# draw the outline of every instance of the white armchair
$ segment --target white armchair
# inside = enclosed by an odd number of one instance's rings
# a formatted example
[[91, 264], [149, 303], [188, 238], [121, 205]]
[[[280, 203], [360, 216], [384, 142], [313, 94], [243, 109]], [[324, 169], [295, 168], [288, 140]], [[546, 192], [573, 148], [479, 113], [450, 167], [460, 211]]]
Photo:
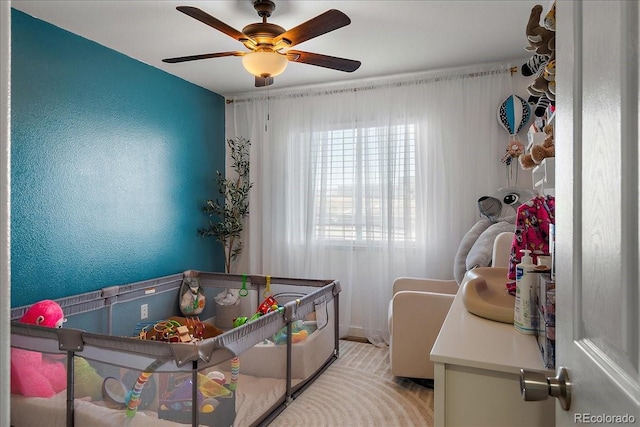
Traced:
[[403, 277], [395, 280], [393, 284], [393, 297], [390, 303], [388, 315], [390, 338], [390, 350], [389, 354], [392, 375], [402, 377], [432, 379], [434, 375], [434, 365], [430, 362], [429, 354], [459, 287], [455, 280], [442, 280], [411, 278]]
[[[429, 355], [456, 294], [459, 288], [458, 283], [454, 280], [440, 280], [402, 277], [395, 280], [393, 284], [393, 297], [389, 304], [388, 317], [390, 336], [390, 359], [391, 371], [394, 376], [427, 379], [434, 379], [434, 367]], [[508, 266], [509, 257], [513, 236], [513, 232], [502, 232], [494, 240], [491, 266], [504, 267]]]

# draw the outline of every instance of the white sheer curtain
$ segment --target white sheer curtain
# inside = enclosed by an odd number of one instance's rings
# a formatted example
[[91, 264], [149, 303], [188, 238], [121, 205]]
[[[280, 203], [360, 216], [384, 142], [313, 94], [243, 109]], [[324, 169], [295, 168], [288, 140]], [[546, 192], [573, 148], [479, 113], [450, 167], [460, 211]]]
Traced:
[[322, 88], [273, 91], [235, 97], [226, 110], [226, 137], [244, 136], [251, 139], [251, 178], [254, 183], [251, 197], [245, 251], [239, 265], [251, 273], [310, 278], [337, 279], [341, 282], [340, 307], [341, 336], [361, 332], [376, 345], [388, 342], [387, 311], [394, 278], [401, 276], [452, 278], [454, 257], [461, 239], [478, 218], [476, 199], [506, 185], [505, 167], [500, 161], [509, 138], [495, 118], [498, 105], [513, 92], [507, 65], [501, 64], [400, 78], [362, 82]]

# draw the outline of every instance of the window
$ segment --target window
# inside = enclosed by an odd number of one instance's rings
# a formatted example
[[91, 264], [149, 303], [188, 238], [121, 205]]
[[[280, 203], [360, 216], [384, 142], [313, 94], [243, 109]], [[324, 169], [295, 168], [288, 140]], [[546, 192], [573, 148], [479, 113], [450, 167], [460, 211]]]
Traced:
[[389, 127], [372, 127], [315, 132], [312, 136], [313, 175], [314, 193], [313, 230], [315, 240], [358, 243], [392, 241], [415, 241], [415, 184], [416, 180], [415, 125], [398, 125]]

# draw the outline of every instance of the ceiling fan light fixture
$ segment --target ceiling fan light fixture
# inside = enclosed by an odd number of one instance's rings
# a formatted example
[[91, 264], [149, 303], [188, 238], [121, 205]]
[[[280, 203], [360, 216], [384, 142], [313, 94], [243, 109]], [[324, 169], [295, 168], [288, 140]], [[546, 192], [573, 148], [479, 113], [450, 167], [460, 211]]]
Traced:
[[177, 10], [240, 42], [246, 47], [248, 51], [227, 51], [168, 58], [161, 60], [167, 63], [177, 63], [221, 57], [240, 56], [246, 70], [255, 77], [255, 87], [265, 87], [274, 83], [273, 77], [279, 75], [286, 69], [288, 62], [296, 62], [346, 72], [353, 72], [362, 65], [359, 61], [315, 53], [289, 49], [301, 43], [351, 24], [349, 17], [339, 10], [331, 9], [288, 30], [266, 20], [276, 8], [273, 0], [252, 0], [254, 7], [263, 22], [249, 24], [239, 31], [202, 10], [192, 6], [177, 6]]
[[258, 77], [274, 77], [282, 73], [286, 69], [288, 62], [287, 58], [283, 55], [274, 52], [260, 51], [246, 53], [242, 59], [243, 66], [248, 72]]

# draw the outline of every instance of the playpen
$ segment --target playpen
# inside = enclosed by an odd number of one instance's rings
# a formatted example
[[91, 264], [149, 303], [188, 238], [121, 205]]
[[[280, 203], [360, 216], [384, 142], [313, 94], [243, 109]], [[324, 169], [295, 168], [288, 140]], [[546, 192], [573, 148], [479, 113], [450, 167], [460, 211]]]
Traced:
[[[179, 290], [185, 275], [180, 274], [102, 289], [55, 301], [63, 308], [67, 322], [59, 330], [17, 322], [29, 307], [20, 307], [12, 309], [11, 348], [35, 352], [61, 361], [66, 366], [66, 389], [48, 398], [11, 394], [11, 423], [13, 427], [50, 426], [200, 426], [247, 426], [266, 425], [338, 356], [338, 306], [340, 286], [336, 280], [313, 280], [198, 272], [198, 277], [207, 299], [207, 310], [215, 316], [214, 294], [226, 289], [239, 289], [257, 302], [271, 295], [278, 303], [274, 310], [217, 335], [190, 342], [164, 342], [138, 338], [140, 333], [179, 316]], [[140, 304], [147, 304], [150, 322], [140, 322]], [[209, 325], [210, 318], [201, 324]]]

